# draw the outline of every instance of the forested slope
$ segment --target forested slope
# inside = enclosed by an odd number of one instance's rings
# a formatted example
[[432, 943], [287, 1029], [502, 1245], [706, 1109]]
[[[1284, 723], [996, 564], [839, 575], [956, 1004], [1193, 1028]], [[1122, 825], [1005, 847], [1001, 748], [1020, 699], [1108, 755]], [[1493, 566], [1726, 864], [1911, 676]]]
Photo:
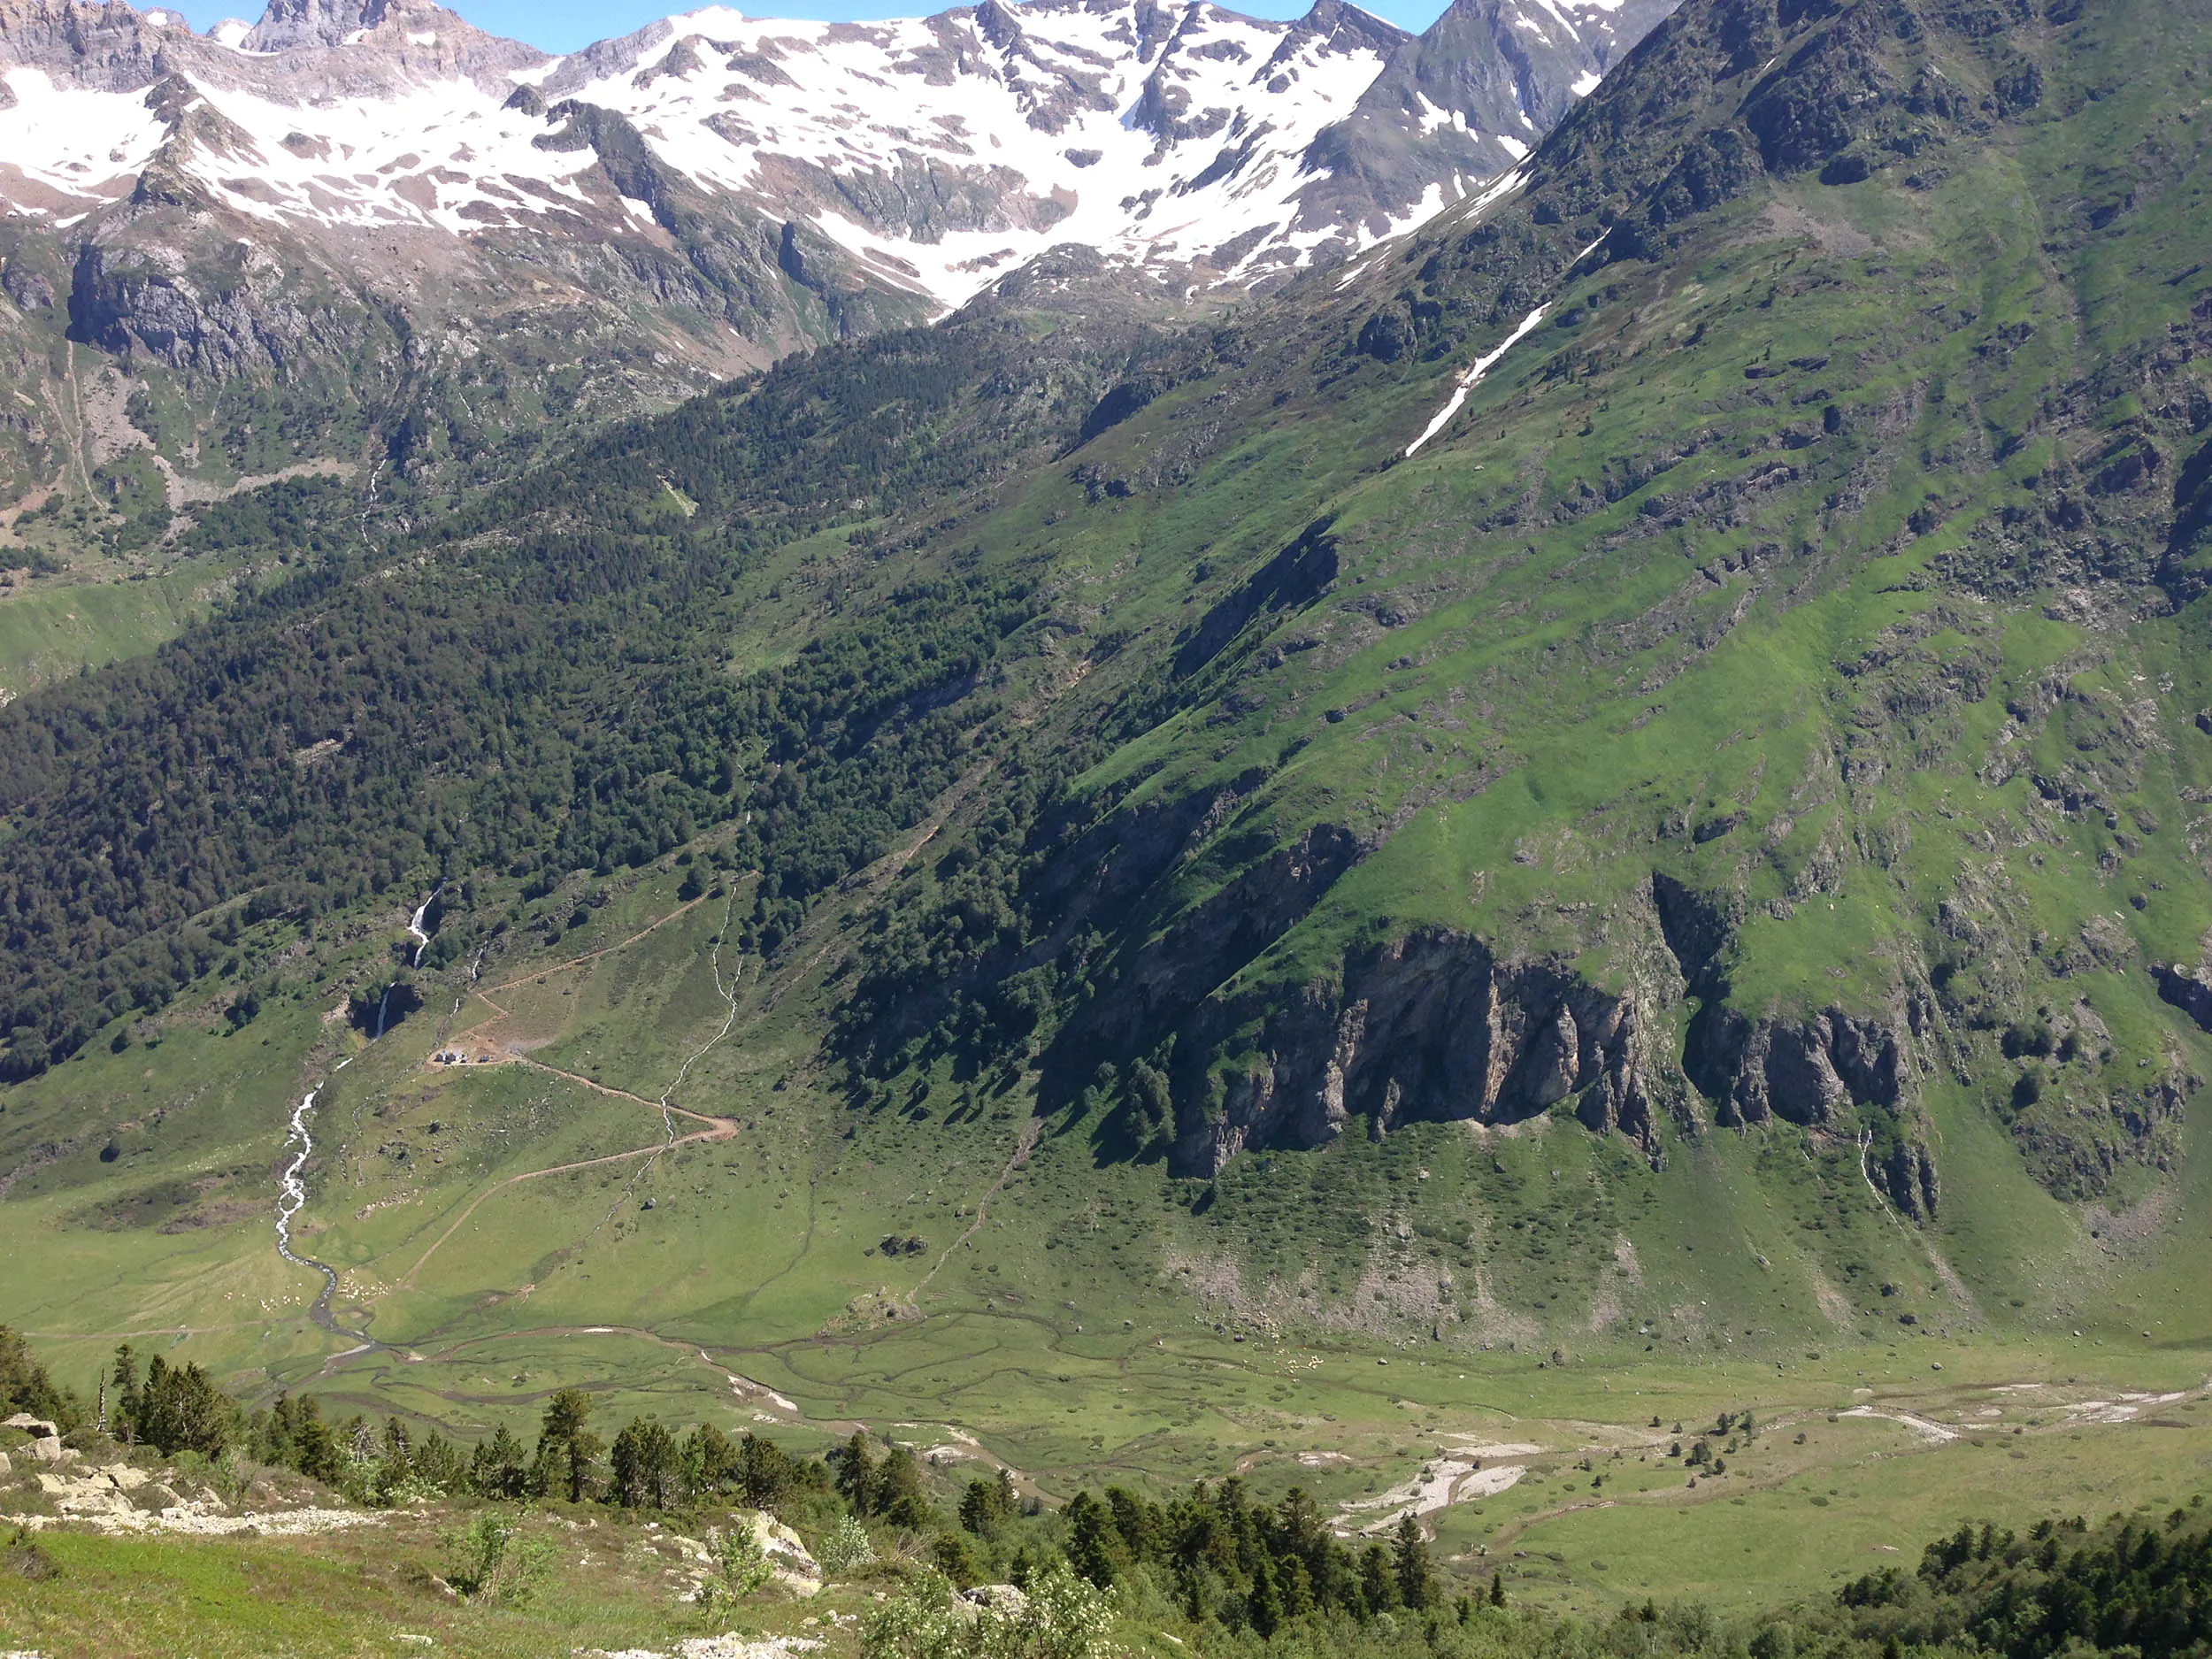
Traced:
[[[1823, 1181], [1911, 1224], [2133, 1190], [2177, 1164], [2212, 1003], [2199, 809], [2212, 784], [2203, 636], [2212, 390], [2202, 5], [1997, 0], [1694, 0], [1640, 46], [1507, 183], [1413, 237], [1197, 333], [1045, 327], [1011, 305], [809, 357], [595, 443], [396, 541], [332, 559], [162, 652], [0, 711], [0, 996], [10, 1076], [27, 1077], [208, 969], [239, 919], [352, 918], [393, 887], [457, 889], [442, 959], [488, 944], [575, 869], [611, 870], [698, 840], [726, 867], [763, 872], [743, 939], [772, 959], [812, 905], [935, 810], [949, 814], [912, 877], [854, 917], [819, 1008], [843, 1109], [879, 1112], [1034, 1062], [1039, 1105], [1097, 1152], [1210, 1178], [1254, 1148], [1307, 1148], [1430, 1119], [1504, 1125], [1565, 1115], [1647, 1169], [1757, 1125], [1794, 1124]], [[1877, 1295], [1855, 1248], [1812, 1239], [1855, 1299]]]

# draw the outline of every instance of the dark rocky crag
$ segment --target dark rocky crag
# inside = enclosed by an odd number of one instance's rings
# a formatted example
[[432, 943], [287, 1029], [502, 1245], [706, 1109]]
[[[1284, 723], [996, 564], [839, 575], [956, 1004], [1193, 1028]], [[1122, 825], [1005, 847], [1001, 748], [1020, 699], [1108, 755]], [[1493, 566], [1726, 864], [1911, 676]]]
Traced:
[[1572, 1100], [1575, 1115], [1594, 1133], [1620, 1133], [1653, 1156], [1658, 1148], [1648, 1074], [1651, 1060], [1633, 1001], [1586, 986], [1565, 965], [1551, 962], [1502, 962], [1477, 938], [1441, 930], [1418, 933], [1348, 959], [1340, 983], [1310, 985], [1288, 1005], [1247, 1006], [1232, 997], [1210, 1004], [1183, 1027], [1177, 1050], [1202, 1057], [1223, 1050], [1233, 1029], [1256, 1015], [1263, 1023], [1248, 1061], [1216, 1067], [1195, 1064], [1178, 1073], [1172, 1169], [1180, 1175], [1210, 1177], [1240, 1151], [1257, 1146], [1320, 1147], [1344, 1133], [1353, 1117], [1366, 1117], [1375, 1135], [1410, 1121], [1512, 1124]]

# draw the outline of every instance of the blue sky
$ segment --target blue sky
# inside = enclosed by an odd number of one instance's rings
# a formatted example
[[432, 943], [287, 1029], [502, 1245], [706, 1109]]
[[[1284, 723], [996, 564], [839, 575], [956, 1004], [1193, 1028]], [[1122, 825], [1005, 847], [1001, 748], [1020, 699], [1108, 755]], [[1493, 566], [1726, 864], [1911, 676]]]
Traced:
[[[452, 8], [482, 28], [527, 42], [550, 52], [568, 52], [595, 40], [625, 34], [674, 11], [695, 9], [707, 0], [445, 0]], [[960, 0], [919, 0], [915, 4], [868, 4], [866, 0], [793, 1], [753, 0], [736, 8], [750, 15], [841, 19], [858, 19], [924, 14], [946, 8]], [[1366, 8], [1409, 29], [1423, 29], [1442, 9], [1443, 0], [1371, 0]], [[181, 12], [196, 27], [203, 30], [227, 16], [258, 17], [260, 5], [253, 0], [235, 0], [228, 6], [217, 0], [191, 0], [190, 4], [163, 7]], [[1303, 13], [1310, 0], [1221, 0], [1232, 9], [1263, 17], [1289, 18]], [[148, 0], [135, 0], [142, 9], [150, 9]]]

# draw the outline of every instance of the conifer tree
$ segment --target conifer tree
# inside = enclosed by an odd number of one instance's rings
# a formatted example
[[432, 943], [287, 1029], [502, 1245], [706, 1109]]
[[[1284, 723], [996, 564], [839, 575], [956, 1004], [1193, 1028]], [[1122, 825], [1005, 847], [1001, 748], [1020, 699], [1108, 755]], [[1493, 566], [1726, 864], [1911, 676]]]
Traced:
[[1103, 1504], [1086, 1491], [1078, 1493], [1067, 1506], [1066, 1517], [1069, 1525], [1068, 1560], [1077, 1573], [1100, 1590], [1111, 1589], [1118, 1575], [1111, 1546], [1113, 1529], [1110, 1514]]
[[1271, 1639], [1282, 1624], [1283, 1608], [1270, 1556], [1263, 1550], [1256, 1555], [1252, 1571], [1251, 1586], [1247, 1598], [1247, 1615], [1254, 1630], [1264, 1639]]
[[1394, 1539], [1394, 1574], [1399, 1600], [1409, 1609], [1424, 1609], [1435, 1604], [1437, 1589], [1425, 1540], [1413, 1515], [1402, 1517]]

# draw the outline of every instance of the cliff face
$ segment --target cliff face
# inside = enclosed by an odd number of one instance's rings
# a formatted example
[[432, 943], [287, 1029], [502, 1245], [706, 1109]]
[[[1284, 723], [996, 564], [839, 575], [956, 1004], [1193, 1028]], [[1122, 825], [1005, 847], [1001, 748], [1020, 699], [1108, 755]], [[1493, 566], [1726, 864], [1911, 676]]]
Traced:
[[[1340, 985], [1317, 985], [1267, 1018], [1252, 1059], [1178, 1076], [1173, 1165], [1179, 1173], [1210, 1176], [1244, 1148], [1276, 1144], [1310, 1148], [1337, 1138], [1355, 1115], [1368, 1117], [1376, 1134], [1412, 1120], [1505, 1124], [1538, 1115], [1572, 1097], [1577, 1116], [1594, 1131], [1622, 1133], [1655, 1156], [1658, 1147], [1646, 1074], [1651, 1061], [1632, 1002], [1585, 985], [1560, 963], [1499, 960], [1479, 939], [1441, 930], [1419, 933], [1347, 961]], [[1201, 1055], [1217, 1052], [1247, 1010], [1233, 999], [1210, 1006], [1193, 1021], [1180, 1048]]]
[[1909, 1101], [1909, 1084], [1901, 1035], [1887, 1019], [1831, 1010], [1806, 1020], [1753, 1020], [1722, 1007], [1694, 1022], [1685, 1069], [1716, 1107], [1718, 1122], [1734, 1127], [1780, 1118], [1804, 1127], [1831, 1128], [1846, 1120], [1853, 1107], [1870, 1105], [1893, 1110]]
[[82, 245], [78, 250], [67, 300], [71, 339], [129, 360], [147, 357], [172, 370], [218, 379], [301, 372], [311, 356], [342, 362], [380, 334], [387, 347], [393, 343], [373, 311], [353, 296], [288, 282], [273, 262], [238, 242], [217, 256], [218, 264], [194, 269], [171, 242], [150, 239], [145, 242]]

